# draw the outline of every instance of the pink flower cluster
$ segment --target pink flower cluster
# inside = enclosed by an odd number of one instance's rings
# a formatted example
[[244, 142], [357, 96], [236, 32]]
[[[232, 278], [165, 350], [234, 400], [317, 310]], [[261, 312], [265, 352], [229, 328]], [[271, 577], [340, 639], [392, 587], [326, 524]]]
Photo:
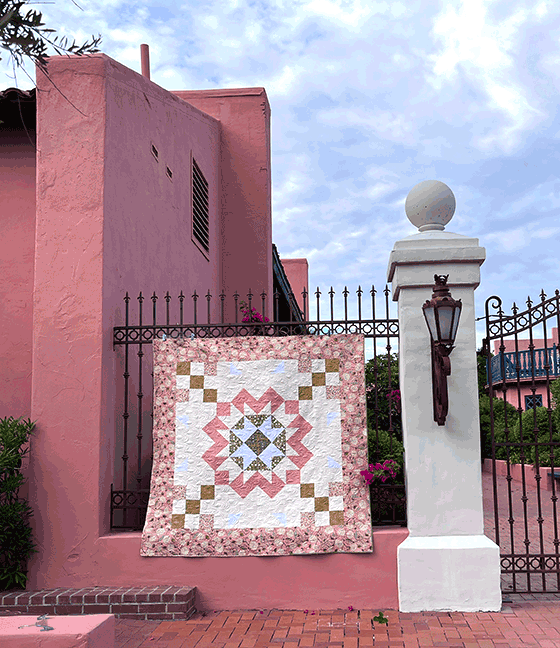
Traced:
[[243, 323], [256, 322], [269, 322], [269, 320], [265, 315], [264, 317], [258, 312], [253, 308], [249, 308], [248, 304], [244, 301], [240, 301], [240, 310], [244, 313], [244, 317], [242, 320]]
[[389, 402], [391, 407], [398, 413], [400, 413], [401, 407], [401, 395], [399, 390], [395, 389], [387, 394], [387, 398]]
[[375, 481], [376, 478], [380, 478], [383, 483], [388, 479], [396, 477], [396, 473], [395, 468], [397, 464], [394, 460], [386, 460], [383, 464], [379, 463], [374, 464], [370, 464], [366, 470], [360, 471], [360, 474], [363, 475], [367, 483], [370, 484]]
[[[389, 392], [388, 392], [386, 396], [388, 400], [397, 402], [398, 403], [401, 399], [400, 390], [396, 389]], [[366, 387], [366, 392], [369, 393], [373, 392], [376, 388], [376, 386], [374, 385], [370, 385]]]

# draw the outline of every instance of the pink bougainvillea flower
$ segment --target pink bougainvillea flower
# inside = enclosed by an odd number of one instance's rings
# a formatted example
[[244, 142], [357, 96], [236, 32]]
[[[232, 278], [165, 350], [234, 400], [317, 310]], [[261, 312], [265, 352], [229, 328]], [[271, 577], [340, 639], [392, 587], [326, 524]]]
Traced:
[[390, 477], [395, 479], [396, 475], [395, 468], [398, 466], [394, 460], [385, 460], [382, 465], [379, 461], [375, 464], [369, 464], [368, 469], [360, 472], [360, 473], [368, 484], [371, 484], [378, 477], [383, 483]]

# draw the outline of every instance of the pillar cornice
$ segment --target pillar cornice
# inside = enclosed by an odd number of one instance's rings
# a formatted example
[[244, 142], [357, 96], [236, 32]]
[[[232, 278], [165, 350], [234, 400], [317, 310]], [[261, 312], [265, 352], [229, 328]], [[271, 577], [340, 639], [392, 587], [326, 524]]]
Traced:
[[[480, 268], [486, 257], [486, 249], [480, 246], [478, 239], [448, 232], [430, 231], [412, 235], [396, 242], [390, 255], [387, 274], [387, 281], [392, 284], [392, 301], [397, 301], [402, 288], [430, 288], [433, 284], [434, 267], [439, 274], [450, 274], [448, 284], [450, 288], [462, 286], [478, 287], [480, 280]], [[448, 271], [452, 267], [452, 274]]]

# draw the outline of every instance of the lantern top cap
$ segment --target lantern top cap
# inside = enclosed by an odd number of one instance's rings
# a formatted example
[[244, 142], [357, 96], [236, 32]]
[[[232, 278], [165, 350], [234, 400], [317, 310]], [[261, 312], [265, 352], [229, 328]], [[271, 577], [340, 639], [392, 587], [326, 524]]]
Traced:
[[426, 180], [415, 185], [408, 194], [405, 203], [405, 211], [410, 222], [418, 228], [420, 232], [438, 230], [444, 230], [447, 223], [452, 219], [456, 206], [455, 196], [449, 187], [440, 181], [432, 180]]
[[447, 285], [447, 281], [450, 275], [442, 275], [434, 274], [434, 282], [433, 293], [432, 298], [438, 298], [446, 297], [451, 298], [449, 287]]

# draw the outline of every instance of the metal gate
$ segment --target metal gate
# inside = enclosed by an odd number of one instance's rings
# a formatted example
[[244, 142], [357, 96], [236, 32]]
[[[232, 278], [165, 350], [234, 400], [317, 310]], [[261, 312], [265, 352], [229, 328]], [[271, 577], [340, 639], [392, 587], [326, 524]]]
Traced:
[[560, 294], [557, 289], [554, 297], [547, 299], [543, 291], [537, 304], [527, 299], [527, 309], [521, 313], [514, 302], [510, 316], [502, 311], [502, 300], [496, 296], [488, 297], [485, 306], [486, 333], [482, 351], [486, 358], [490, 421], [490, 431], [495, 541], [500, 547], [502, 589], [516, 593], [560, 592], [560, 561], [557, 492], [560, 488], [560, 355], [558, 334], [560, 327]]

